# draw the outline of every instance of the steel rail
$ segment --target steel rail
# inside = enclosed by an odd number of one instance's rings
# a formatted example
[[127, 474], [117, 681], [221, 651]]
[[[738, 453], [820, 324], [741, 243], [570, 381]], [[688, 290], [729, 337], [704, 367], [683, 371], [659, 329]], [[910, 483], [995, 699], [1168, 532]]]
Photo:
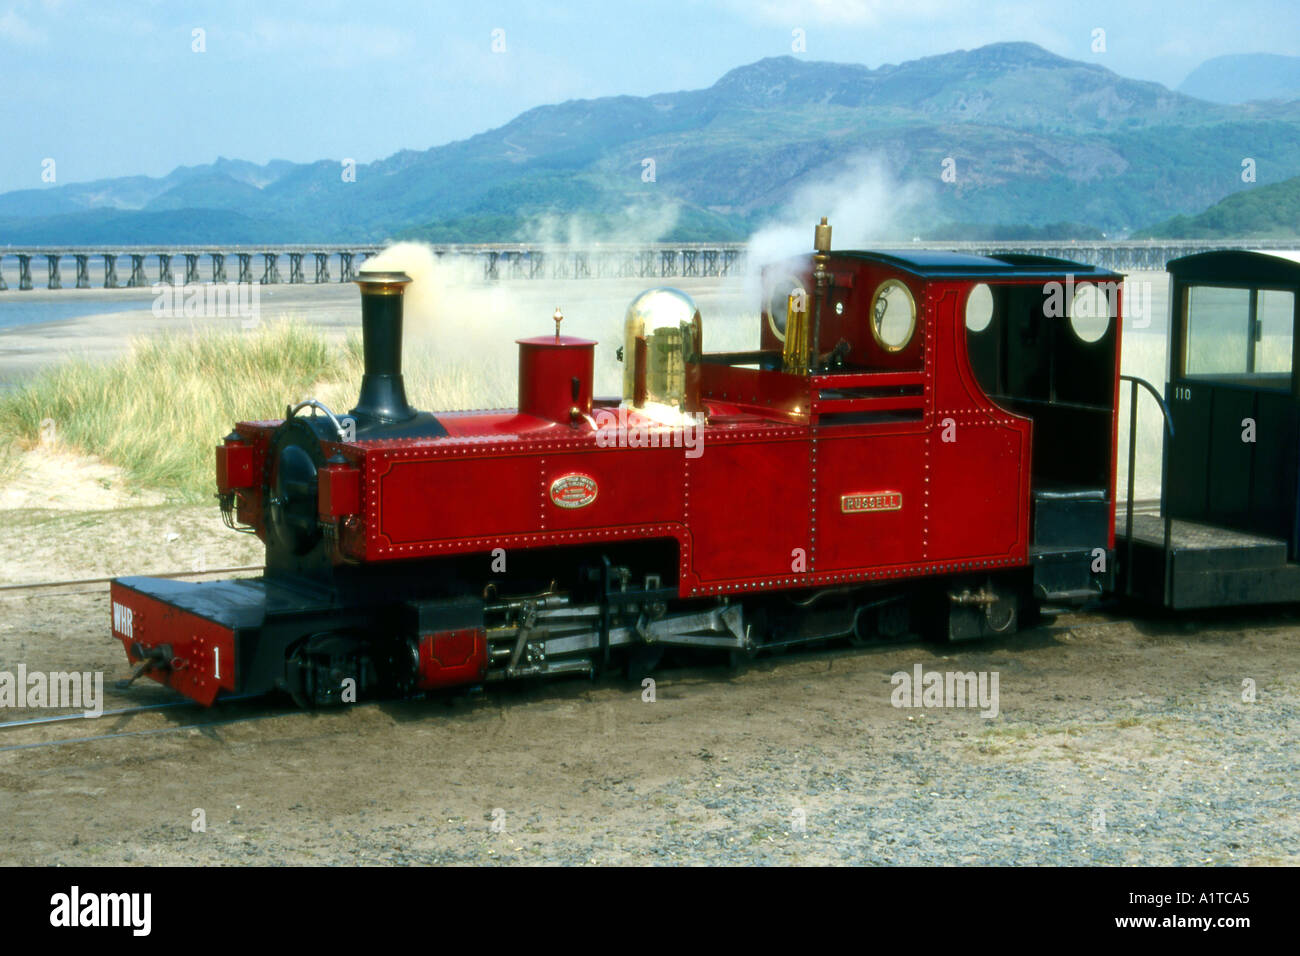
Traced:
[[198, 571], [155, 572], [144, 574], [120, 574], [106, 577], [0, 585], [0, 592], [111, 583], [118, 578], [140, 576], [172, 579], [230, 573], [238, 573], [265, 570], [264, 564], [255, 566], [237, 566]]

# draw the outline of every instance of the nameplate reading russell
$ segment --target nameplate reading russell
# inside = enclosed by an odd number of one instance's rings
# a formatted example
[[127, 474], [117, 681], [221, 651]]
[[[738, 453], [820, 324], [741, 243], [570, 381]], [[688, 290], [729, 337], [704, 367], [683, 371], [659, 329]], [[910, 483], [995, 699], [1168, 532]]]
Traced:
[[843, 513], [858, 513], [902, 510], [902, 497], [901, 492], [887, 491], [869, 493], [846, 495], [841, 496], [841, 509]]

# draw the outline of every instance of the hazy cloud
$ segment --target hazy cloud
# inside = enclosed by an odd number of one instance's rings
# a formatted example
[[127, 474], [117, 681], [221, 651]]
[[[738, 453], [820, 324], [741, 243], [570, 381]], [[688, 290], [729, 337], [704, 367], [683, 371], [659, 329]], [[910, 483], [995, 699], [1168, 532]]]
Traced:
[[405, 58], [413, 52], [414, 42], [411, 33], [405, 29], [352, 22], [295, 20], [264, 18], [256, 18], [248, 29], [230, 31], [227, 35], [232, 46], [241, 54], [247, 56], [295, 56], [308, 58], [319, 64], [340, 68], [377, 60], [387, 62]]
[[47, 41], [46, 32], [32, 25], [19, 11], [17, 7], [11, 7], [0, 13], [0, 38], [14, 43], [26, 45], [43, 44]]

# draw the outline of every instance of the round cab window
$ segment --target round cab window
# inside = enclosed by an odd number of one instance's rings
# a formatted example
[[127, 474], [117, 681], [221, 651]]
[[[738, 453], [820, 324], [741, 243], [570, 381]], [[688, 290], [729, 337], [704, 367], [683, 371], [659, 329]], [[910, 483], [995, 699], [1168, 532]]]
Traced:
[[787, 274], [770, 286], [765, 301], [765, 313], [771, 331], [781, 342], [785, 342], [785, 331], [790, 297], [795, 296], [795, 307], [802, 306], [805, 311], [808, 307], [808, 295], [799, 279]]
[[910, 289], [898, 279], [889, 279], [880, 285], [873, 299], [871, 330], [877, 342], [887, 351], [896, 352], [906, 347], [914, 334], [916, 322], [916, 307]]
[[968, 331], [977, 333], [986, 330], [993, 319], [994, 301], [990, 287], [986, 284], [980, 283], [973, 287], [968, 296], [965, 313], [965, 320]]
[[1077, 286], [1071, 303], [1069, 317], [1072, 330], [1079, 339], [1086, 343], [1095, 343], [1106, 335], [1109, 328], [1112, 305], [1106, 291], [1091, 283], [1087, 283]]

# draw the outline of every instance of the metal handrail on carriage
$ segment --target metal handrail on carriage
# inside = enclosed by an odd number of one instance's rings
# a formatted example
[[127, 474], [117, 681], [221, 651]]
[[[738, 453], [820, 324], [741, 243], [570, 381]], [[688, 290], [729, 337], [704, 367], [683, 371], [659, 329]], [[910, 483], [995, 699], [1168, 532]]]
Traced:
[[[1120, 374], [1119, 379], [1130, 382], [1130, 403], [1126, 522], [1125, 596], [1132, 596], [1134, 524], [1133, 519], [1135, 484], [1138, 390], [1139, 386], [1143, 387], [1154, 397], [1161, 412], [1168, 439], [1172, 441], [1174, 434], [1174, 425], [1166, 402], [1154, 386], [1140, 377]], [[1172, 519], [1163, 500], [1168, 478], [1168, 453], [1162, 449], [1161, 484], [1161, 516], [1163, 520], [1163, 552], [1164, 572], [1162, 581], [1165, 606], [1169, 606], [1172, 597], [1171, 560]]]

